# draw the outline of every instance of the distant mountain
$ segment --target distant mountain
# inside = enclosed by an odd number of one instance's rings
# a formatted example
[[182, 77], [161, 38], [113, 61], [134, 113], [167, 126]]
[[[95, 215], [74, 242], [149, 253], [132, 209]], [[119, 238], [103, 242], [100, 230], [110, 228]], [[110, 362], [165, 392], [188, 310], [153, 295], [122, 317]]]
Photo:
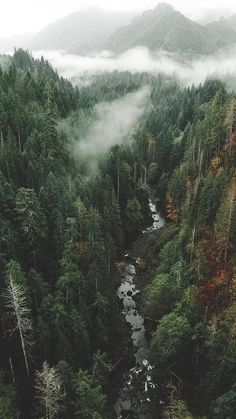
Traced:
[[212, 29], [210, 30], [206, 27], [199, 24], [189, 19], [169, 5], [165, 3], [160, 3], [155, 9], [147, 11], [132, 20], [130, 24], [117, 30], [103, 45], [103, 48], [119, 53], [131, 48], [139, 46], [143, 46], [147, 47], [151, 50], [163, 50], [171, 52], [198, 54], [206, 54], [214, 52], [220, 47], [225, 46], [234, 41], [228, 32], [228, 39], [219, 41], [219, 34]]
[[200, 54], [210, 54], [220, 49], [236, 43], [236, 15], [203, 25], [193, 21], [182, 14], [166, 3], [159, 3], [156, 8], [147, 11], [137, 16], [133, 13], [114, 13], [91, 9], [80, 11], [69, 15], [52, 23], [34, 35], [22, 35], [11, 38], [0, 39], [0, 52], [12, 50], [14, 46], [26, 48], [33, 50], [63, 50], [71, 53], [84, 55], [103, 50], [109, 50], [115, 53], [121, 53], [129, 49], [141, 46], [147, 47], [152, 51], [162, 50], [182, 56], [190, 57]]
[[129, 23], [134, 16], [134, 13], [114, 13], [104, 12], [100, 10], [84, 10], [69, 15], [52, 23], [35, 35], [31, 40], [28, 45], [30, 49], [55, 50], [63, 50], [74, 53], [86, 53], [91, 51], [100, 49], [100, 45], [116, 30], [120, 27]]
[[0, 38], [0, 53], [8, 52], [13, 50], [15, 46], [17, 48], [23, 47], [21, 48], [27, 48], [30, 40], [32, 38], [32, 34], [20, 34], [10, 37], [8, 37]]
[[215, 42], [218, 48], [219, 48], [232, 44], [236, 43], [236, 28], [235, 26], [235, 31], [231, 29], [230, 25], [225, 22], [229, 20], [221, 18], [220, 20], [213, 22], [207, 24], [206, 27], [209, 31], [211, 35], [215, 37]]
[[231, 10], [227, 8], [223, 8], [217, 7], [218, 8], [214, 8], [203, 10], [201, 13], [201, 17], [197, 20], [201, 25], [205, 25], [209, 23], [217, 21], [223, 18], [228, 18], [232, 15], [232, 11]]
[[224, 19], [230, 28], [234, 31], [236, 31], [236, 14], [233, 14], [230, 18], [226, 19]]
[[212, 25], [215, 27], [217, 26], [221, 28], [221, 30], [226, 30], [226, 29], [230, 30], [234, 32], [236, 32], [236, 14], [234, 14], [229, 17], [230, 18], [221, 18], [212, 22], [205, 26], [208, 26]]

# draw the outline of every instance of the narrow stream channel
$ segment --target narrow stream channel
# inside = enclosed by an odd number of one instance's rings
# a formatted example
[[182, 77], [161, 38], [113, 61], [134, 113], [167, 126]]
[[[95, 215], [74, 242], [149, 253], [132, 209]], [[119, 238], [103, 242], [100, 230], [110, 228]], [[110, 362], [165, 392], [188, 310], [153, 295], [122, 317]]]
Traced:
[[[135, 365], [129, 371], [125, 377], [124, 382], [117, 401], [115, 407], [116, 414], [118, 419], [129, 419], [133, 418], [142, 419], [149, 419], [153, 418], [149, 414], [153, 391], [155, 391], [155, 385], [152, 381], [152, 365], [148, 362], [149, 354], [149, 348], [148, 343], [145, 337], [145, 330], [144, 319], [137, 311], [135, 296], [141, 292], [136, 286], [135, 282], [136, 270], [135, 265], [139, 264], [140, 258], [131, 256], [127, 253], [124, 257], [124, 267], [120, 276], [121, 280], [121, 284], [117, 291], [117, 295], [123, 303], [123, 308], [122, 313], [130, 326], [132, 335], [131, 336], [133, 342], [135, 359]], [[152, 226], [141, 232], [144, 234], [150, 234], [164, 226], [165, 221], [157, 211], [154, 203], [149, 198], [149, 206], [152, 214], [153, 222]]]

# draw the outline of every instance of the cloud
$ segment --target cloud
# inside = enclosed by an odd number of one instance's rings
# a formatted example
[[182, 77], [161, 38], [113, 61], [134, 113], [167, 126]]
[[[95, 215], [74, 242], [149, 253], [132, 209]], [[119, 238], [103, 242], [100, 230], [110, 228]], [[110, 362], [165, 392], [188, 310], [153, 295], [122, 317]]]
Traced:
[[122, 144], [131, 137], [134, 130], [139, 119], [150, 104], [150, 87], [145, 86], [133, 93], [129, 93], [118, 99], [110, 102], [102, 102], [96, 105], [91, 113], [85, 117], [82, 114], [82, 121], [79, 114], [73, 114], [67, 119], [60, 121], [58, 125], [58, 130], [61, 134], [65, 133], [72, 141], [72, 150], [73, 154], [78, 156], [82, 165], [88, 176], [94, 176], [97, 171], [99, 158], [105, 153], [110, 150], [113, 146]]
[[86, 134], [78, 144], [79, 150], [83, 152], [83, 153], [96, 154], [107, 151], [114, 145], [122, 143], [134, 126], [143, 113], [148, 103], [148, 99], [150, 95], [150, 90], [148, 87], [144, 87], [136, 92], [128, 94], [119, 99], [112, 102], [103, 102], [95, 106], [95, 118], [93, 122], [90, 126]]
[[39, 57], [42, 55], [49, 60], [62, 76], [69, 78], [77, 76], [78, 85], [87, 76], [105, 71], [111, 72], [115, 70], [122, 71], [139, 72], [164, 73], [170, 75], [174, 75], [186, 84], [198, 83], [202, 82], [209, 76], [223, 76], [229, 73], [236, 73], [236, 47], [220, 52], [210, 56], [205, 56], [191, 60], [186, 60], [182, 62], [170, 54], [163, 52], [153, 54], [147, 48], [139, 47], [125, 52], [118, 57], [107, 51], [103, 51], [98, 54], [87, 56], [83, 56], [68, 54], [58, 51], [41, 51], [33, 52], [34, 57]]

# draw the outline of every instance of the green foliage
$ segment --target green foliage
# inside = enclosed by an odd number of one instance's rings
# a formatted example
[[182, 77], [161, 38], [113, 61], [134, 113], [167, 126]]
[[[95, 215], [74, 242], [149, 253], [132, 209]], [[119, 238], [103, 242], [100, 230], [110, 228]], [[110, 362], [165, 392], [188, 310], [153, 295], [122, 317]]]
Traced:
[[[4, 368], [9, 368], [8, 358], [12, 356], [12, 363], [17, 384], [20, 376], [24, 384], [22, 350], [28, 366], [27, 325], [32, 320], [32, 327], [36, 341], [32, 368], [40, 370], [45, 359], [49, 359], [52, 366], [63, 360], [71, 372], [67, 386], [70, 390], [67, 400], [68, 415], [73, 415], [70, 405], [72, 390], [72, 377], [78, 369], [88, 369], [101, 376], [97, 378], [107, 393], [111, 392], [108, 376], [110, 362], [116, 362], [121, 355], [123, 342], [123, 328], [119, 326], [115, 334], [110, 324], [119, 317], [119, 309], [114, 291], [116, 287], [114, 262], [122, 250], [128, 230], [122, 224], [129, 198], [134, 201], [135, 207], [132, 216], [141, 218], [141, 197], [137, 198], [131, 175], [127, 178], [132, 160], [129, 148], [115, 149], [101, 159], [96, 170], [99, 183], [85, 170], [83, 156], [75, 155], [74, 140], [65, 127], [85, 133], [94, 116], [94, 105], [103, 100], [112, 100], [140, 87], [145, 77], [137, 75], [133, 78], [130, 74], [108, 76], [110, 87], [117, 79], [111, 90], [102, 74], [96, 82], [97, 89], [84, 87], [80, 91], [58, 75], [44, 59], [34, 60], [28, 52], [16, 50], [10, 65], [0, 72], [0, 162], [1, 166], [0, 199], [0, 263], [3, 281], [8, 281], [9, 274], [13, 280], [10, 292], [17, 297], [14, 320], [9, 318], [9, 308], [2, 304], [1, 311], [4, 321], [2, 355]], [[24, 409], [23, 416], [27, 417], [34, 406], [33, 398], [29, 397], [25, 403], [26, 386], [20, 384], [19, 409]], [[117, 154], [120, 159], [120, 201], [117, 195]], [[20, 343], [13, 323], [20, 329]], [[7, 401], [3, 398], [2, 402], [7, 409]], [[123, 86], [123, 77], [129, 77]], [[28, 385], [32, 386], [33, 373]], [[11, 258], [18, 262], [10, 262]]]
[[127, 204], [126, 213], [128, 230], [132, 231], [134, 230], [135, 231], [140, 227], [143, 220], [143, 218], [141, 210], [141, 206], [137, 198], [135, 198], [131, 200], [128, 200]]
[[150, 316], [158, 319], [164, 315], [164, 314], [168, 313], [170, 309], [174, 307], [174, 305], [178, 298], [180, 291], [179, 285], [175, 283], [173, 276], [166, 274], [158, 274], [154, 279], [147, 289], [147, 295], [146, 293], [147, 301], [147, 311]]
[[13, 386], [5, 383], [3, 378], [3, 374], [1, 371], [0, 376], [0, 418], [3, 419], [12, 419], [15, 417], [16, 411], [16, 392]]
[[13, 417], [11, 413], [11, 401], [5, 397], [0, 397], [0, 418], [3, 419], [13, 419]]
[[152, 349], [157, 365], [161, 365], [162, 367], [168, 363], [171, 363], [179, 354], [181, 350], [186, 349], [186, 345], [188, 345], [191, 334], [191, 326], [189, 323], [187, 318], [174, 312], [172, 312], [162, 318], [158, 327], [152, 338]]
[[[235, 155], [234, 135], [235, 129], [234, 101], [226, 92], [220, 81], [208, 81], [202, 86], [185, 89], [181, 92], [176, 86], [170, 94], [164, 85], [167, 97], [161, 99], [163, 86], [157, 84], [152, 97], [154, 109], [143, 122], [138, 143], [141, 148], [142, 134], [146, 130], [154, 137], [156, 152], [148, 170], [152, 173], [152, 167], [155, 167], [155, 183], [150, 176], [150, 184], [156, 191], [164, 210], [167, 201], [167, 210], [176, 213], [175, 226], [170, 216], [170, 225], [165, 227], [166, 231], [157, 262], [154, 276], [147, 288], [144, 309], [147, 316], [160, 322], [155, 331], [155, 321], [151, 327], [152, 337], [152, 359], [155, 367], [155, 378], [164, 399], [168, 399], [168, 392], [164, 389], [169, 379], [182, 388], [177, 398], [182, 416], [192, 415], [185, 410], [185, 397], [190, 411], [200, 417], [230, 417], [233, 404], [233, 395], [231, 391], [234, 384], [235, 359], [234, 338], [234, 296], [229, 299], [229, 295], [234, 295], [234, 289], [235, 261]], [[176, 102], [180, 103], [178, 112], [175, 108]], [[179, 417], [175, 411], [172, 417]], [[229, 412], [226, 407], [228, 399]]]
[[37, 198], [33, 190], [30, 189], [20, 188], [17, 193], [16, 198], [16, 210], [19, 217], [22, 229], [24, 234], [29, 241], [30, 244], [33, 245], [41, 239], [46, 237], [47, 232], [46, 219], [41, 208], [40, 207], [40, 203]]
[[103, 415], [104, 409], [106, 402], [106, 398], [102, 392], [101, 386], [97, 384], [96, 380], [86, 371], [80, 371], [75, 379], [73, 383], [75, 395], [74, 407], [75, 411], [75, 417], [78, 418], [91, 419], [89, 418], [100, 419], [105, 419], [105, 416]]
[[212, 419], [219, 419], [224, 417], [226, 419], [233, 419], [235, 415], [236, 403], [236, 395], [235, 384], [228, 392], [223, 394], [215, 400], [212, 404], [211, 415]]

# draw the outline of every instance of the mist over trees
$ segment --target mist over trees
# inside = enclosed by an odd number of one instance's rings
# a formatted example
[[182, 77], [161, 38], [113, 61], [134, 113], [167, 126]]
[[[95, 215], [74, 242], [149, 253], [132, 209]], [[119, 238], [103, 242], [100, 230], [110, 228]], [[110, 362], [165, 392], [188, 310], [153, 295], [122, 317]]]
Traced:
[[[116, 72], [96, 75], [90, 84], [76, 87], [58, 75], [44, 58], [36, 60], [27, 52], [19, 49], [0, 71], [0, 276], [1, 280], [0, 379], [0, 418], [115, 418], [114, 406], [122, 381], [122, 375], [134, 362], [130, 331], [123, 316], [116, 294], [120, 282], [119, 265], [125, 251], [140, 235], [143, 228], [150, 225], [149, 194], [153, 195], [167, 221], [165, 228], [146, 237], [146, 265], [151, 266], [141, 286], [143, 297], [138, 304], [147, 322], [147, 335], [150, 346], [150, 361], [153, 366], [152, 377], [157, 387], [151, 405], [153, 418], [234, 418], [236, 405], [235, 374], [235, 296], [236, 188], [235, 184], [236, 142], [235, 97], [220, 80], [209, 80], [197, 86], [184, 87], [172, 76], [143, 73]], [[102, 135], [97, 129], [99, 122], [104, 120], [117, 127], [117, 120], [112, 115], [124, 111], [128, 121], [120, 135], [101, 147]], [[89, 143], [89, 153], [80, 145]], [[114, 131], [106, 129], [112, 137]]]

